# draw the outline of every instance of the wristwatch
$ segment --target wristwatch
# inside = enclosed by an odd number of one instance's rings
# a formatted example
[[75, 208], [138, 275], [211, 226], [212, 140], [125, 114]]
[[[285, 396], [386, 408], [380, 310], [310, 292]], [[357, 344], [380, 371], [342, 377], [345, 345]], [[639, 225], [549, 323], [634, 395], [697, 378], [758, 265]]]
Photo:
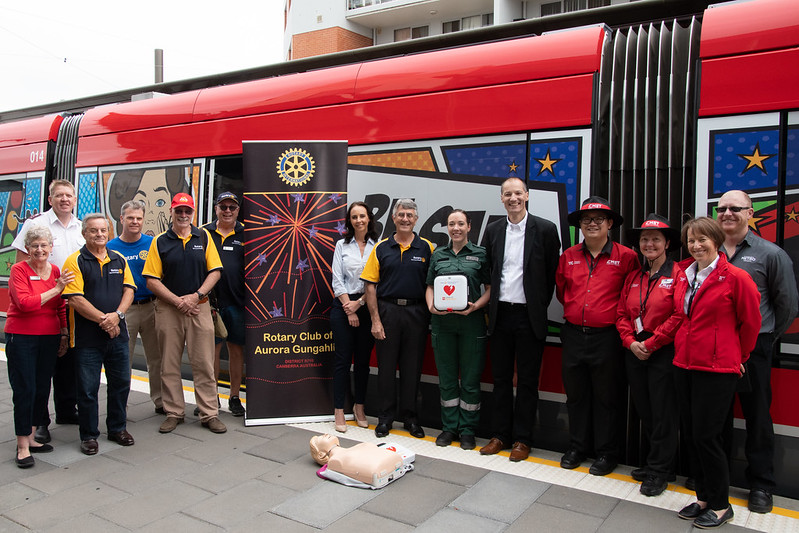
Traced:
[[116, 310], [116, 314], [118, 315], [120, 321], [124, 320], [126, 316], [122, 311], [118, 310]]
[[363, 298], [359, 298], [358, 300], [359, 304], [361, 307], [365, 305], [366, 302], [365, 301]]
[[196, 293], [198, 297], [199, 300], [202, 300], [206, 295], [202, 293], [198, 290]]

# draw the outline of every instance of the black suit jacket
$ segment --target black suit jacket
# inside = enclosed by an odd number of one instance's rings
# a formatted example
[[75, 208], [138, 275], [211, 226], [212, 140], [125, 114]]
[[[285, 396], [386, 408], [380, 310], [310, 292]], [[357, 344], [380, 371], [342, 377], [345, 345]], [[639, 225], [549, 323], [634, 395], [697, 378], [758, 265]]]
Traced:
[[[555, 274], [558, 264], [561, 246], [556, 226], [552, 222], [528, 213], [524, 246], [523, 282], [530, 326], [538, 339], [545, 340], [547, 333], [547, 310], [553, 295], [555, 284]], [[486, 248], [489, 263], [491, 267], [491, 293], [489, 305], [489, 318], [488, 333], [492, 334], [496, 323], [499, 300], [501, 275], [505, 248], [506, 229], [508, 222], [506, 217], [492, 223], [487, 227], [483, 237], [482, 246]]]

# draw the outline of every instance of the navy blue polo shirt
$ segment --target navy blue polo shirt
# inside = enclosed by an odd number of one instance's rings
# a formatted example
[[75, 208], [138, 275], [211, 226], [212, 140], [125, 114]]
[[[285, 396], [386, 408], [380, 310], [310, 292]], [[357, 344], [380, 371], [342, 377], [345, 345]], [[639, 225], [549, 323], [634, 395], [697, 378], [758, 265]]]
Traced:
[[[68, 257], [64, 264], [64, 269], [75, 273], [75, 279], [66, 286], [62, 294], [65, 299], [71, 296], [82, 296], [97, 309], [104, 313], [114, 312], [118, 309], [125, 287], [129, 287], [135, 291], [136, 287], [129, 267], [124, 257], [116, 251], [107, 248], [107, 256], [102, 261], [94, 256], [85, 246]], [[82, 348], [104, 348], [109, 340], [109, 335], [100, 328], [99, 324], [85, 318], [70, 307], [69, 311], [70, 337], [70, 346]], [[129, 337], [126, 324], [124, 320], [119, 323], [120, 334], [116, 339], [127, 342]]]
[[159, 279], [167, 289], [179, 297], [197, 292], [205, 280], [209, 272], [223, 268], [215, 245], [206, 230], [191, 226], [191, 233], [184, 239], [177, 235], [171, 228], [153, 239], [143, 271], [143, 277]]
[[431, 242], [414, 234], [414, 239], [407, 248], [402, 248], [393, 236], [381, 241], [374, 246], [361, 275], [361, 279], [368, 282], [377, 284], [377, 298], [388, 298], [421, 299], [425, 297], [427, 272], [434, 246]]
[[217, 229], [217, 220], [204, 226], [211, 236], [219, 254], [223, 267], [221, 279], [214, 288], [219, 308], [231, 306], [244, 307], [245, 303], [244, 262], [244, 225], [237, 221], [232, 232], [223, 236]]

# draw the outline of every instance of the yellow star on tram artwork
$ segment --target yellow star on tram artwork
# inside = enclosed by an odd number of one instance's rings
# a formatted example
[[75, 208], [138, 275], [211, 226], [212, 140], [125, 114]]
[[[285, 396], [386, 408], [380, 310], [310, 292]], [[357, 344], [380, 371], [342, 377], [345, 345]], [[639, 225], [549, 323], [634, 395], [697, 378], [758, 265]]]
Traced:
[[792, 207], [791, 211], [785, 214], [785, 218], [786, 222], [790, 221], [799, 222], [799, 213], [797, 213]]
[[750, 228], [759, 234], [760, 232], [760, 228], [758, 227], [758, 223], [763, 220], [764, 220], [764, 217], [751, 216], [753, 217], [749, 219], [748, 224]]
[[751, 169], [757, 167], [765, 174], [768, 174], [763, 162], [777, 154], [760, 154], [759, 143], [757, 143], [752, 154], [738, 154], [739, 157], [748, 161], [747, 165], [741, 173], [742, 175]]
[[514, 161], [509, 164], [508, 165], [510, 174], [511, 173], [516, 173], [517, 170], [519, 166], [515, 161]]
[[542, 166], [537, 175], [540, 176], [544, 171], [548, 171], [554, 177], [554, 165], [559, 162], [563, 160], [563, 158], [559, 159], [552, 159], [550, 153], [549, 148], [544, 159], [535, 159]]

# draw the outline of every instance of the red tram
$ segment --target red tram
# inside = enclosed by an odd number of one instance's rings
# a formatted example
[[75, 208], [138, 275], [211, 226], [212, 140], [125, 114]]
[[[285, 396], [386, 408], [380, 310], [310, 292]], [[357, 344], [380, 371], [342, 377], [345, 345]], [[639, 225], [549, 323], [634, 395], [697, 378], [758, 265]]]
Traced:
[[[374, 209], [382, 231], [391, 232], [389, 210], [397, 197], [414, 196], [420, 205], [419, 233], [436, 243], [447, 242], [442, 220], [450, 206], [464, 208], [473, 214], [472, 240], [479, 242], [486, 224], [504, 213], [496, 186], [511, 175], [527, 180], [531, 193], [531, 211], [557, 222], [564, 247], [577, 238], [564, 219], [590, 193], [608, 197], [629, 222], [639, 222], [651, 210], [668, 215], [675, 223], [686, 213], [711, 215], [720, 193], [731, 188], [748, 190], [755, 203], [754, 230], [785, 248], [799, 268], [799, 13], [792, 0], [757, 0], [714, 5], [700, 16], [612, 30], [599, 25], [328, 68], [87, 110], [83, 115], [55, 115], [0, 125], [0, 208], [3, 214], [0, 278], [7, 275], [15, 256], [10, 244], [24, 219], [46, 209], [46, 181], [60, 176], [76, 183], [79, 215], [101, 210], [116, 225], [120, 204], [135, 197], [147, 203], [145, 231], [156, 235], [168, 225], [170, 197], [177, 192], [190, 191], [198, 200], [198, 223], [212, 217], [212, 199], [220, 190], [242, 190], [242, 140], [345, 139], [349, 144], [348, 201], [365, 200]], [[774, 394], [772, 412], [778, 437], [777, 470], [780, 493], [799, 498], [796, 445], [799, 434], [799, 412], [792, 407], [799, 384], [799, 321], [783, 339], [772, 375]], [[550, 337], [542, 371], [537, 446], [563, 450], [567, 439], [557, 331], [562, 320], [557, 302], [550, 309]], [[433, 358], [428, 356], [422, 393], [427, 425], [436, 426], [438, 398]], [[636, 460], [636, 431], [629, 429], [628, 462]], [[0, 309], [7, 305], [7, 293], [0, 289]], [[734, 481], [743, 477], [737, 460]]]

